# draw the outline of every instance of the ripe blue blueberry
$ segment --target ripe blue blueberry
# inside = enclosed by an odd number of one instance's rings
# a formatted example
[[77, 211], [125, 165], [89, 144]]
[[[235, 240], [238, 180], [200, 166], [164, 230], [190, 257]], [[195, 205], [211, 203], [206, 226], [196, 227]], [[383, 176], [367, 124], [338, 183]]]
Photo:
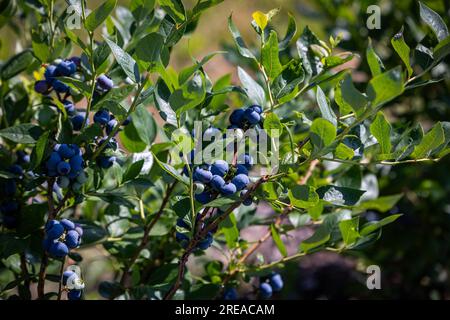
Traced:
[[251, 106], [247, 109], [251, 109], [259, 114], [263, 113], [262, 112], [262, 110], [261, 106], [257, 105], [253, 105]]
[[213, 241], [213, 236], [211, 232], [208, 232], [208, 233], [203, 240], [202, 240], [197, 244], [197, 248], [201, 250], [205, 250], [209, 248], [211, 245]]
[[62, 219], [61, 221], [60, 219], [60, 224], [63, 226], [66, 231], [74, 230], [75, 229], [75, 225], [71, 220], [67, 219]]
[[245, 165], [241, 164], [238, 164], [236, 167], [236, 175], [242, 174], [247, 175], [248, 175], [248, 170]]
[[71, 230], [67, 232], [65, 239], [65, 244], [69, 247], [67, 248], [73, 249], [79, 246], [81, 242], [81, 238], [77, 231], [75, 230]]
[[186, 234], [178, 232], [176, 232], [176, 241], [182, 246], [180, 247], [186, 248], [190, 240], [188, 236]]
[[[71, 120], [72, 124], [74, 130], [78, 131], [82, 129], [82, 125], [85, 117], [85, 114], [83, 113], [79, 113], [70, 118], [72, 119]], [[87, 121], [87, 125], [89, 122], [90, 121]]]
[[67, 286], [68, 282], [68, 280], [72, 278], [77, 276], [75, 272], [68, 270], [66, 271], [64, 271], [63, 276], [62, 282], [63, 286]]
[[61, 93], [65, 93], [69, 92], [70, 88], [70, 87], [61, 81], [56, 79], [55, 78], [52, 82], [52, 85], [55, 91]]
[[82, 155], [81, 157], [78, 153], [77, 155], [74, 155], [71, 159], [70, 157], [69, 163], [72, 171], [74, 172], [78, 172], [82, 170], [83, 160]]
[[218, 175], [214, 175], [212, 178], [210, 183], [213, 188], [218, 191], [220, 191], [223, 186], [224, 186], [226, 182], [225, 181], [222, 177]]
[[58, 154], [60, 153], [53, 151], [55, 152], [52, 152], [46, 164], [48, 170], [56, 170], [56, 167], [61, 161], [62, 160], [60, 155]]
[[199, 181], [205, 183], [209, 183], [212, 179], [213, 175], [209, 170], [201, 168], [202, 167], [196, 167], [194, 170], [193, 174], [194, 180]]
[[123, 121], [123, 125], [125, 126], [128, 125], [131, 121], [131, 116], [129, 116]]
[[113, 81], [107, 76], [106, 75], [102, 75], [97, 78], [97, 83], [100, 88], [104, 90], [108, 91], [112, 89], [114, 85]]
[[105, 109], [101, 109], [94, 114], [94, 122], [102, 125], [106, 125], [110, 120], [110, 116], [109, 111]]
[[106, 126], [106, 133], [109, 135], [117, 125], [118, 123], [116, 119], [112, 119], [109, 121], [108, 122]]
[[68, 115], [74, 115], [76, 113], [76, 109], [74, 104], [71, 101], [65, 100], [64, 99], [63, 104], [65, 109]]
[[83, 230], [81, 226], [77, 224], [76, 224], [75, 229], [75, 231], [77, 231], [81, 238], [83, 235]]
[[58, 75], [65, 76], [71, 76], [74, 72], [75, 74], [77, 66], [73, 61], [69, 60], [65, 60], [61, 62], [56, 66], [56, 71]]
[[195, 198], [199, 203], [204, 204], [205, 204], [211, 201], [212, 200], [212, 196], [210, 192], [206, 191], [202, 192], [204, 193], [197, 194], [196, 193]]
[[265, 282], [264, 282], [260, 284], [259, 289], [260, 294], [263, 299], [269, 299], [272, 295], [273, 291], [271, 285]]
[[235, 185], [233, 183], [229, 182], [229, 183], [224, 184], [220, 189], [221, 194], [226, 195], [234, 195], [232, 194], [236, 193], [237, 189]]
[[34, 86], [34, 89], [37, 93], [44, 94], [48, 93], [50, 87], [47, 82], [48, 81], [42, 80], [38, 81], [37, 81]]
[[234, 125], [240, 126], [242, 123], [244, 119], [244, 112], [246, 112], [242, 109], [235, 109], [231, 114], [229, 118], [230, 123]]
[[65, 176], [61, 176], [57, 178], [57, 182], [58, 186], [64, 189], [68, 187], [70, 184], [70, 179], [67, 177]]
[[71, 61], [78, 67], [81, 65], [81, 58], [77, 56], [74, 56], [69, 59]]
[[69, 290], [67, 294], [68, 301], [69, 300], [80, 300], [82, 295], [82, 290]]
[[56, 76], [56, 66], [52, 65], [48, 65], [44, 73], [44, 76], [46, 80], [49, 84], [52, 84], [53, 81]]
[[283, 281], [280, 274], [276, 273], [274, 273], [270, 278], [270, 284], [273, 290], [274, 291], [276, 292], [281, 291], [284, 285]]
[[259, 123], [261, 119], [260, 113], [256, 112], [253, 108], [249, 108], [245, 110], [244, 115], [245, 119], [251, 124], [253, 125]]
[[52, 240], [60, 238], [64, 232], [64, 227], [60, 222], [55, 220], [52, 220], [48, 222], [46, 228], [46, 234], [48, 239]]
[[223, 298], [225, 300], [237, 300], [238, 298], [237, 290], [234, 288], [227, 288], [224, 293]]
[[49, 248], [48, 253], [53, 256], [57, 258], [61, 258], [66, 256], [69, 252], [67, 245], [59, 241], [52, 243]]
[[69, 163], [64, 161], [61, 161], [57, 166], [57, 172], [61, 175], [67, 175], [71, 171], [71, 167]]
[[238, 158], [238, 162], [239, 164], [243, 164], [248, 170], [250, 170], [254, 163], [253, 158], [248, 154], [240, 154]]
[[177, 221], [176, 225], [179, 227], [186, 229], [190, 229], [190, 227], [182, 218], [178, 218]]
[[98, 158], [98, 162], [100, 167], [106, 169], [110, 168], [114, 163], [116, 161], [116, 157], [112, 156], [102, 156]]
[[30, 161], [30, 156], [25, 152], [21, 150], [20, 150], [18, 151], [17, 152], [18, 162], [21, 163], [29, 163]]
[[63, 158], [67, 158], [66, 159], [73, 157], [76, 154], [79, 149], [77, 148], [73, 145], [65, 144], [61, 144], [57, 149], [58, 154]]
[[250, 181], [247, 175], [243, 174], [238, 174], [232, 179], [232, 183], [235, 185], [237, 190], [239, 191], [245, 188], [250, 182]]
[[216, 160], [211, 166], [211, 171], [213, 175], [218, 175], [222, 177], [228, 172], [229, 167], [227, 162], [223, 160]]

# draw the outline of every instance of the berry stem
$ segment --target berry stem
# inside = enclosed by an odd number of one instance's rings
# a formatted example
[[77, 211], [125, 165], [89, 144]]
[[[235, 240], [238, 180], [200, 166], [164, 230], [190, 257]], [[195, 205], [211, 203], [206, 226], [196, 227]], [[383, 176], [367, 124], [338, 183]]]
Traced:
[[65, 263], [66, 261], [66, 257], [64, 257], [61, 263], [60, 274], [60, 279], [59, 283], [58, 292], [57, 300], [61, 300], [62, 288], [63, 276]]

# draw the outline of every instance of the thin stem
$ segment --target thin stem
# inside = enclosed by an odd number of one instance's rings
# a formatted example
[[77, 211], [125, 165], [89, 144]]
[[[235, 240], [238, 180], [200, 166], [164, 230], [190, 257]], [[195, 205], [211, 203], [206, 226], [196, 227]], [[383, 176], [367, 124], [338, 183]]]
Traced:
[[87, 124], [92, 105], [93, 98], [95, 90], [96, 82], [96, 70], [94, 60], [94, 37], [93, 32], [88, 32], [89, 38], [89, 47], [90, 51], [89, 58], [92, 74], [90, 93], [90, 95], [88, 98], [86, 112], [84, 119], [83, 118], [82, 128], [84, 128]]
[[65, 262], [66, 262], [66, 258], [65, 256], [61, 263], [60, 274], [60, 279], [59, 283], [58, 292], [57, 300], [61, 300], [62, 288], [63, 277]]
[[29, 299], [31, 298], [30, 283], [30, 276], [28, 271], [26, 258], [25, 253], [21, 253], [20, 256], [20, 265], [22, 276], [24, 280], [24, 286], [27, 297], [25, 298]]
[[395, 165], [411, 163], [432, 162], [437, 162], [441, 159], [440, 158], [436, 159], [431, 158], [411, 159], [395, 161], [386, 161], [364, 162], [355, 162], [350, 160], [338, 159], [329, 158], [325, 157], [321, 157], [320, 159], [326, 161], [335, 162], [354, 165], [366, 166], [379, 164], [386, 165]]

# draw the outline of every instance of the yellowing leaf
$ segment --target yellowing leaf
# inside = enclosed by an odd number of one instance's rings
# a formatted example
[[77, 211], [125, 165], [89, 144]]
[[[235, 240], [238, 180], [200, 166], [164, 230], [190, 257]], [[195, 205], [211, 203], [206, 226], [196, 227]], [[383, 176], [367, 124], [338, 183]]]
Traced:
[[268, 23], [268, 19], [269, 20], [267, 15], [260, 11], [255, 11], [252, 15], [253, 18], [256, 23], [260, 28], [262, 30], [264, 30]]

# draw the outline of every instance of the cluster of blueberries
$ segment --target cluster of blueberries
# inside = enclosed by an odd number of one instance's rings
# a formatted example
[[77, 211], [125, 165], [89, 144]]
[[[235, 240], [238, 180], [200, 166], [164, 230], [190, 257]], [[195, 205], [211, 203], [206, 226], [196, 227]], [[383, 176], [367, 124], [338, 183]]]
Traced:
[[[106, 136], [99, 139], [97, 145], [101, 145], [107, 140], [108, 136], [112, 132], [119, 122], [115, 119], [114, 115], [110, 113], [107, 109], [100, 109], [95, 113], [93, 118], [94, 122], [100, 125], [105, 132]], [[111, 167], [117, 160], [115, 156], [110, 156], [102, 155], [97, 158], [97, 162], [100, 167], [106, 169]], [[113, 136], [107, 143], [104, 150], [110, 149], [117, 150], [117, 141]], [[130, 123], [130, 118], [127, 118], [123, 123], [124, 127]]]
[[253, 127], [257, 125], [262, 125], [263, 118], [261, 117], [262, 112], [262, 108], [258, 105], [253, 105], [247, 108], [242, 108], [236, 109], [230, 114], [229, 120], [231, 124], [228, 128], [231, 129], [241, 129], [245, 130], [249, 128]]
[[63, 258], [69, 254], [70, 249], [74, 249], [78, 247], [81, 243], [81, 238], [83, 234], [83, 230], [81, 226], [77, 225], [69, 219], [63, 219], [59, 221], [57, 220], [52, 220], [48, 221], [45, 227], [45, 237], [43, 243], [44, 250], [52, 256], [56, 258]]
[[5, 228], [12, 229], [16, 228], [18, 226], [20, 213], [20, 203], [16, 198], [18, 187], [17, 189], [17, 184], [23, 179], [24, 171], [22, 165], [30, 162], [30, 156], [23, 151], [17, 151], [17, 162], [9, 167], [6, 171], [14, 175], [14, 177], [7, 179], [2, 179], [0, 183], [1, 197], [3, 200], [0, 205], [0, 211], [2, 218], [2, 224]]
[[68, 300], [80, 300], [82, 295], [82, 291], [85, 287], [85, 285], [78, 273], [77, 273], [69, 267], [63, 274], [63, 277], [62, 282], [64, 287], [67, 291], [67, 296]]
[[65, 60], [58, 60], [53, 64], [48, 65], [44, 73], [45, 80], [41, 80], [36, 82], [34, 88], [36, 92], [47, 95], [53, 90], [58, 93], [70, 94], [70, 87], [63, 82], [56, 78], [61, 77], [70, 77], [74, 76], [81, 64], [81, 58], [76, 56]]
[[269, 277], [261, 278], [260, 281], [259, 290], [260, 296], [264, 299], [268, 299], [272, 297], [273, 292], [277, 292], [281, 291], [284, 285], [281, 275], [278, 273], [272, 273]]
[[[277, 292], [281, 291], [284, 285], [281, 275], [278, 273], [272, 273], [269, 277], [260, 278], [259, 293], [260, 297], [264, 299], [268, 299], [272, 297], [273, 292]], [[239, 299], [237, 290], [233, 287], [228, 287], [230, 288], [226, 288], [223, 294], [223, 300], [235, 300]]]
[[79, 191], [88, 178], [83, 170], [84, 160], [83, 162], [82, 152], [78, 145], [74, 144], [56, 144], [46, 163], [47, 175], [51, 177], [57, 177], [57, 184], [62, 188], [68, 188], [70, 185], [73, 191]]
[[[204, 239], [203, 239], [197, 243], [196, 249], [201, 250], [205, 250], [209, 248], [212, 244], [213, 240], [213, 234], [212, 232], [208, 232]], [[186, 233], [178, 231], [176, 233], [176, 240], [180, 245], [182, 248], [186, 249], [190, 241], [190, 238]], [[190, 231], [190, 227], [183, 219], [179, 218], [177, 222], [176, 226], [182, 230], [187, 231], [185, 230]], [[205, 224], [203, 223], [201, 227], [202, 230], [205, 226]], [[197, 218], [200, 218], [200, 215], [197, 215]]]

